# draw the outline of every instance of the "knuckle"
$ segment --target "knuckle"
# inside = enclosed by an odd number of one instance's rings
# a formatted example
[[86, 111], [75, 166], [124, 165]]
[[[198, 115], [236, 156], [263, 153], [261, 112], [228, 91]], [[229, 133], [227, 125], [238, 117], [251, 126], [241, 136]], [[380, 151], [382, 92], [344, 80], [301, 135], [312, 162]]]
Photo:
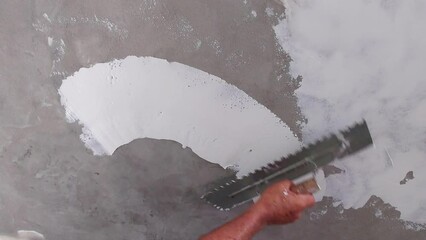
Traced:
[[279, 185], [282, 190], [287, 189], [291, 188], [289, 187], [292, 186], [292, 182], [289, 180], [284, 180], [280, 182]]

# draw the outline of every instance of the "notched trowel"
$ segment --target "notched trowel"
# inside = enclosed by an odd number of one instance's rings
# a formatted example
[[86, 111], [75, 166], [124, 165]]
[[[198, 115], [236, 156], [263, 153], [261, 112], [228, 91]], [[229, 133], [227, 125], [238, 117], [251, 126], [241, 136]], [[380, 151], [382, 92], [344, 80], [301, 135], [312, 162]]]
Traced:
[[[285, 179], [294, 180], [304, 176], [310, 173], [314, 173], [320, 168], [328, 164], [337, 159], [340, 159], [364, 149], [372, 144], [372, 139], [366, 122], [364, 121], [347, 129], [331, 135], [320, 140], [303, 148], [297, 152], [265, 166], [239, 179], [235, 176], [221, 180], [216, 183], [216, 187], [201, 197], [218, 209], [223, 210], [228, 210], [245, 203], [257, 196], [268, 186], [273, 183]], [[314, 178], [308, 180], [294, 186], [291, 190], [300, 193], [314, 193], [320, 189]]]

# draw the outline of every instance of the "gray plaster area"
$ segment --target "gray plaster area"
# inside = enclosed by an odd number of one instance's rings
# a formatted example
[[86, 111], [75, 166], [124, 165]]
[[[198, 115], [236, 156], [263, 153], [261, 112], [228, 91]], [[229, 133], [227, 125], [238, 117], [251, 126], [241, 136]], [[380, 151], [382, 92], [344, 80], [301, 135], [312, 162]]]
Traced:
[[[299, 86], [299, 79], [291, 79], [287, 73], [290, 59], [277, 43], [272, 27], [285, 9], [273, 0], [214, 0], [89, 0], [30, 0], [26, 1], [2, 0], [0, 6], [0, 234], [11, 235], [22, 229], [39, 231], [49, 240], [146, 239], [193, 239], [241, 213], [246, 206], [227, 212], [220, 212], [206, 204], [200, 199], [210, 182], [227, 174], [223, 169], [202, 159], [176, 142], [140, 139], [118, 149], [112, 156], [96, 157], [80, 141], [81, 126], [67, 123], [57, 92], [62, 80], [80, 68], [129, 56], [153, 56], [183, 63], [218, 76], [235, 85], [269, 108], [296, 132], [300, 133], [298, 121], [303, 121], [293, 92]], [[286, 226], [269, 227], [255, 239], [304, 239], [308, 240], [329, 239], [426, 239], [425, 231], [416, 231], [417, 225], [403, 222], [399, 219], [400, 213], [374, 195], [363, 208], [355, 210], [332, 206], [333, 200], [328, 197], [308, 211], [299, 222]], [[273, 8], [275, 14], [266, 14], [266, 8]]]

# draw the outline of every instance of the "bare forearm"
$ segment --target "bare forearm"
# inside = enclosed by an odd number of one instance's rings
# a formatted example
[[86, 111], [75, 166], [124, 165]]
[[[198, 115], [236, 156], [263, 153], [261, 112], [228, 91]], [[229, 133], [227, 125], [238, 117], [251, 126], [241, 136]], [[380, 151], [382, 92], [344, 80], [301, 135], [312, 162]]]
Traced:
[[246, 212], [242, 215], [235, 219], [216, 229], [210, 233], [201, 237], [200, 240], [248, 240], [252, 238], [256, 233], [260, 231], [265, 227], [266, 223], [264, 219], [261, 211], [252, 207]]

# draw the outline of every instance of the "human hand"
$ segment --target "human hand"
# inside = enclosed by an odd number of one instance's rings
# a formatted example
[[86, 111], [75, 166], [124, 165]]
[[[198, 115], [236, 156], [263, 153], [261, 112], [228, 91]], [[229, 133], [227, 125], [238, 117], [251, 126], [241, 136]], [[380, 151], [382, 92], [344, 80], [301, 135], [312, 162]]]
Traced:
[[290, 180], [284, 180], [273, 185], [267, 188], [262, 194], [259, 200], [252, 206], [252, 210], [261, 212], [262, 220], [267, 224], [285, 224], [293, 222], [299, 219], [303, 210], [314, 205], [315, 204], [315, 200], [312, 194], [298, 194], [290, 190], [294, 185]]

